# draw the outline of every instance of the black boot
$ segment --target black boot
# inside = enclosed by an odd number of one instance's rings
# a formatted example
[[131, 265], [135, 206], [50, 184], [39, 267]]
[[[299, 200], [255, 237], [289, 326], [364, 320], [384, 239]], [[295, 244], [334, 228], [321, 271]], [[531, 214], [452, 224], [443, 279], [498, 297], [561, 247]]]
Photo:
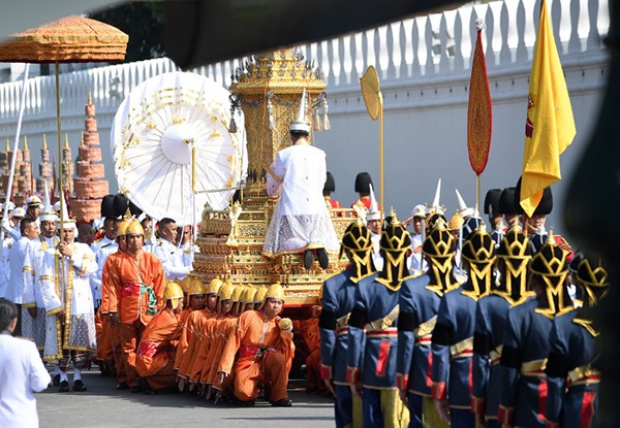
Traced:
[[324, 248], [320, 248], [318, 249], [317, 250], [317, 256], [319, 263], [319, 264], [324, 271], [328, 268], [329, 262], [328, 254]]
[[304, 268], [309, 271], [314, 261], [313, 256], [312, 250], [305, 250], [303, 257]]

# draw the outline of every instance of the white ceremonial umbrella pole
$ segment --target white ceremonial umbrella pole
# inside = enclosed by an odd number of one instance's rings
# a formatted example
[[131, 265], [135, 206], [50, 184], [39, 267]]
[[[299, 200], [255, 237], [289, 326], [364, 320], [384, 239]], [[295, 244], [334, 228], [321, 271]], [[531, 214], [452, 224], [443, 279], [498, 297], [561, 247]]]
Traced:
[[[25, 64], [23, 83], [22, 86], [22, 93], [19, 108], [18, 118], [12, 155], [8, 183], [6, 191], [6, 196], [3, 215], [3, 218], [8, 218], [8, 203], [10, 200], [14, 177], [16, 161], [16, 155], [18, 148], [22, 124], [25, 105], [25, 99], [27, 91], [27, 87], [26, 83], [28, 78], [29, 70], [29, 63]], [[4, 229], [0, 234], [0, 248], [4, 237]]]

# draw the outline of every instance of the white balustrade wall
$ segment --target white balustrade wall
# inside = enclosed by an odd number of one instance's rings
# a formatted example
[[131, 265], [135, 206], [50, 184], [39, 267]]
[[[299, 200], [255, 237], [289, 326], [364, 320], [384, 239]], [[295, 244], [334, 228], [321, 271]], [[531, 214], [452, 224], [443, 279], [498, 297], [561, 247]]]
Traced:
[[[369, 170], [379, 188], [379, 124], [371, 120], [366, 111], [359, 87], [359, 79], [370, 64], [379, 71], [385, 114], [385, 205], [396, 209], [399, 217], [406, 217], [415, 203], [431, 202], [438, 177], [443, 180], [442, 203], [451, 215], [457, 207], [453, 189], [457, 187], [471, 206], [475, 200], [475, 176], [469, 165], [466, 144], [467, 105], [471, 60], [478, 21], [484, 21], [483, 39], [493, 102], [493, 140], [487, 169], [482, 175], [482, 199], [488, 188], [514, 186], [521, 171], [529, 76], [538, 23], [540, 0], [508, 0], [479, 4], [469, 4], [437, 14], [412, 18], [370, 30], [297, 47], [306, 57], [322, 68], [327, 85], [331, 130], [314, 134], [316, 144], [328, 153], [328, 168], [335, 175], [337, 190], [334, 196], [346, 206], [354, 200], [353, 184], [356, 173]], [[562, 156], [563, 181], [553, 186], [557, 213], [565, 195], [569, 180], [594, 124], [606, 80], [608, 57], [603, 44], [609, 25], [608, 0], [548, 0], [556, 40], [571, 97], [578, 133], [573, 143]], [[111, 66], [64, 74], [59, 78], [63, 140], [66, 131], [76, 156], [81, 133], [84, 128], [84, 106], [90, 89], [95, 104], [107, 175], [114, 190], [115, 184], [109, 141], [110, 123], [123, 98], [137, 85], [150, 77], [178, 69], [168, 58]], [[54, 76], [32, 77], [27, 83], [28, 90], [22, 135], [27, 135], [35, 171], [43, 132], [47, 134], [49, 146], [55, 154], [56, 104]], [[22, 82], [0, 84], [0, 137], [13, 140]], [[209, 77], [227, 87], [243, 58], [201, 67], [192, 71]], [[547, 223], [561, 230], [561, 218], [556, 213]]]

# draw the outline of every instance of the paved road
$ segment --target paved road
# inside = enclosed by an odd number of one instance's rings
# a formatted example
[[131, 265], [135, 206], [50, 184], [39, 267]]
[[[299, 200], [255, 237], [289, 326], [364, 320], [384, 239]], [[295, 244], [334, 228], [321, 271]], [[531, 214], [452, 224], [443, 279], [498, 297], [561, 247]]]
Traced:
[[291, 381], [289, 385], [289, 394], [294, 403], [292, 408], [273, 408], [268, 403], [259, 401], [254, 407], [234, 407], [230, 405], [214, 404], [196, 396], [185, 394], [148, 395], [115, 390], [115, 381], [111, 378], [103, 378], [95, 370], [82, 375], [89, 391], [81, 393], [71, 392], [59, 394], [56, 387], [51, 387], [36, 396], [41, 427], [59, 428], [64, 426], [80, 428], [144, 427], [165, 427], [200, 425], [214, 426], [218, 428], [239, 427], [249, 423], [255, 428], [333, 427], [333, 401], [314, 394], [306, 394], [301, 381]]

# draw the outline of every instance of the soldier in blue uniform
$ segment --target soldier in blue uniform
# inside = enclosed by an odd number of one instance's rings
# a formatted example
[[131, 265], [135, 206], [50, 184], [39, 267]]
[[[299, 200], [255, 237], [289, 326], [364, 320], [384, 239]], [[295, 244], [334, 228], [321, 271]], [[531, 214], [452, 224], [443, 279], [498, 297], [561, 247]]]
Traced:
[[499, 364], [502, 353], [504, 334], [509, 308], [519, 305], [535, 294], [527, 289], [527, 272], [531, 256], [529, 242], [517, 223], [513, 223], [513, 227], [507, 232], [496, 250], [497, 264], [500, 280], [498, 286], [491, 291], [489, 295], [480, 299], [477, 303], [474, 338], [472, 378], [473, 383], [472, 394], [472, 410], [475, 414], [479, 424], [488, 428], [500, 428], [497, 418], [499, 403]]
[[355, 295], [355, 304], [349, 320], [347, 372], [347, 380], [351, 385], [353, 394], [359, 395], [363, 391], [363, 423], [365, 427], [406, 427], [409, 422], [409, 411], [398, 397], [396, 382], [397, 324], [399, 313], [399, 291], [403, 282], [409, 275], [406, 265], [406, 258], [411, 251], [411, 241], [409, 233], [402, 227], [395, 214], [391, 213], [391, 220], [382, 231], [380, 246], [384, 262], [383, 270], [377, 275], [368, 277], [359, 282]]
[[503, 213], [500, 209], [500, 200], [502, 189], [491, 189], [487, 191], [484, 203], [484, 213], [488, 215], [489, 219], [489, 224], [492, 229], [491, 236], [498, 247], [504, 235], [505, 227], [502, 219], [503, 217]]
[[361, 422], [361, 401], [357, 397], [355, 405], [351, 390], [346, 380], [348, 320], [353, 309], [355, 292], [359, 281], [375, 272], [371, 257], [372, 247], [371, 234], [361, 218], [349, 225], [342, 238], [341, 255], [343, 250], [350, 263], [346, 270], [331, 277], [323, 283], [321, 303], [322, 308], [319, 320], [319, 328], [321, 340], [321, 376], [327, 385], [332, 385], [335, 398], [335, 418], [337, 427], [360, 426]]
[[500, 404], [498, 412], [498, 422], [510, 426], [531, 428], [544, 426], [545, 401], [547, 394], [547, 385], [545, 369], [550, 348], [549, 339], [554, 318], [573, 309], [566, 285], [568, 279], [567, 254], [555, 242], [550, 232], [549, 239], [532, 259], [530, 267], [530, 286], [536, 293], [536, 297], [509, 310], [500, 363]]
[[599, 299], [605, 296], [609, 288], [609, 284], [606, 270], [597, 263], [593, 263], [585, 257], [579, 265], [577, 272], [578, 286], [582, 287], [584, 292], [583, 307], [555, 318], [551, 332], [551, 347], [546, 370], [548, 385], [548, 394], [546, 408], [546, 428], [580, 428], [593, 426], [595, 414], [600, 373], [593, 364], [596, 360], [595, 341], [599, 333], [595, 328], [590, 316]]
[[437, 321], [432, 338], [432, 396], [438, 409], [444, 418], [449, 419], [452, 427], [463, 428], [473, 427], [475, 423], [474, 414], [471, 410], [471, 373], [474, 337], [474, 328], [476, 305], [479, 299], [489, 294], [494, 282], [495, 243], [482, 222], [463, 244], [462, 257], [468, 278], [465, 284], [443, 296], [440, 302]]
[[[432, 383], [430, 375], [432, 362], [431, 355], [431, 346], [432, 332], [435, 327], [440, 300], [444, 293], [454, 289], [460, 285], [454, 275], [454, 267], [455, 241], [452, 235], [446, 228], [445, 221], [439, 220], [436, 228], [429, 233], [424, 241], [422, 251], [429, 267], [425, 274], [405, 281], [400, 290], [398, 332], [397, 383], [401, 396], [408, 404], [411, 416], [411, 427], [423, 427], [423, 417], [426, 426], [434, 426], [429, 421], [434, 416], [423, 412], [423, 408], [432, 409], [431, 392]], [[424, 399], [428, 403], [423, 406]]]
[[518, 204], [515, 197], [515, 193], [516, 189], [514, 187], [510, 187], [502, 190], [502, 192], [500, 196], [499, 207], [500, 212], [502, 212], [508, 229], [510, 229], [516, 225], [520, 228], [519, 223], [519, 217], [523, 212], [522, 208]]

